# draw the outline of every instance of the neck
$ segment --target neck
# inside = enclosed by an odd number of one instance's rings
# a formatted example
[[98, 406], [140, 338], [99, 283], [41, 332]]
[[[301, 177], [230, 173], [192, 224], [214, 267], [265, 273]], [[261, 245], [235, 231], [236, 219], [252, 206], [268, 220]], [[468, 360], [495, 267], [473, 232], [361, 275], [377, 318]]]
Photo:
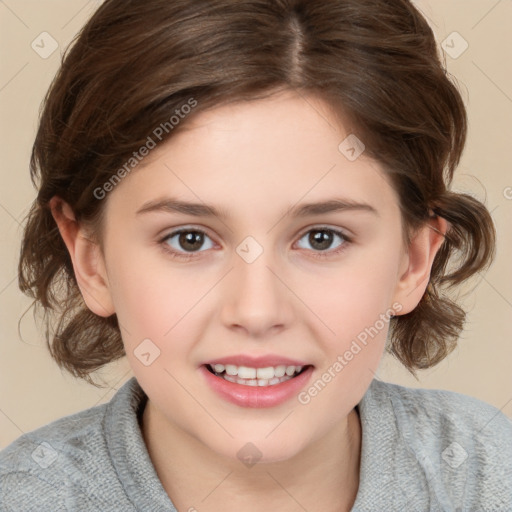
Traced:
[[355, 500], [359, 483], [361, 436], [361, 427], [358, 412], [354, 408], [342, 423], [337, 424], [322, 438], [312, 443], [288, 460], [274, 462], [260, 462], [250, 467], [240, 463], [237, 458], [229, 459], [214, 452], [199, 440], [170, 422], [148, 401], [144, 410], [141, 429], [149, 454], [163, 487], [178, 510], [199, 510], [205, 512], [222, 510], [226, 512], [242, 510], [249, 512], [270, 509], [282, 512], [302, 510], [322, 510], [326, 512], [349, 511]]

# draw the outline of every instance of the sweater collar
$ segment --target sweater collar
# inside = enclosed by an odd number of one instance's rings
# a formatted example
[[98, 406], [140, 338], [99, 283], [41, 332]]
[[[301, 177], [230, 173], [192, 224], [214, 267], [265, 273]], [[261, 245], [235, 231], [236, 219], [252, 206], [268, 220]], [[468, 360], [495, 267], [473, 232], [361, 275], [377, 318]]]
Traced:
[[159, 479], [148, 453], [142, 434], [139, 421], [147, 401], [147, 396], [140, 386], [136, 379], [132, 376], [119, 390], [109, 403], [107, 409], [104, 420], [104, 428], [107, 445], [114, 467], [129, 499], [137, 510], [153, 510], [177, 512], [164, 489]]

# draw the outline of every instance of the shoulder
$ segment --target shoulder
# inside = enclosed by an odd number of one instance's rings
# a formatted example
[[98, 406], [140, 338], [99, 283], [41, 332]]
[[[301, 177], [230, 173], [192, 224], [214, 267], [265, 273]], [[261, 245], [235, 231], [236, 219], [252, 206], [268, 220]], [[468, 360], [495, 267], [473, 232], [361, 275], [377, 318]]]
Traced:
[[431, 435], [435, 436], [439, 434], [445, 436], [450, 433], [456, 434], [461, 439], [489, 438], [489, 442], [502, 448], [512, 449], [512, 421], [494, 406], [473, 397], [452, 391], [432, 389], [415, 389], [375, 380], [372, 384], [372, 389], [375, 398], [381, 401], [386, 400], [391, 407], [399, 424], [406, 423], [416, 429], [424, 430], [427, 425]]
[[24, 434], [0, 452], [0, 475], [15, 468], [22, 471], [37, 471], [54, 465], [58, 466], [65, 460], [60, 460], [60, 454], [64, 453], [66, 457], [71, 457], [81, 455], [88, 451], [95, 445], [101, 442], [102, 421], [105, 413], [106, 403], [59, 419], [30, 432]]
[[422, 479], [429, 495], [434, 496], [438, 503], [464, 509], [503, 510], [512, 508], [512, 421], [495, 407], [475, 398], [451, 391], [442, 390], [416, 389], [374, 380], [370, 387], [366, 406], [367, 416], [378, 422], [379, 418], [383, 420], [378, 428], [386, 431], [388, 438], [393, 440], [400, 461], [417, 480]]
[[107, 403], [62, 418], [28, 433], [24, 434], [0, 452], [0, 510], [57, 510], [78, 509], [78, 504], [89, 510], [98, 510], [89, 499], [83, 485], [85, 481], [92, 481], [94, 470], [101, 466], [99, 459], [107, 453], [102, 426]]

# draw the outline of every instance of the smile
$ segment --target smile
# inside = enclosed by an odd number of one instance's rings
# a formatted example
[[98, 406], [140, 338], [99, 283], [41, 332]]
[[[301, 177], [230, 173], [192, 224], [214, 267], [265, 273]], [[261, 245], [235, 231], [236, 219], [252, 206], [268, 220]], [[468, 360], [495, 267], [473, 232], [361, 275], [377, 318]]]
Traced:
[[218, 377], [222, 378], [230, 382], [248, 386], [273, 386], [294, 378], [302, 372], [307, 367], [299, 366], [286, 366], [282, 365], [274, 367], [255, 368], [243, 366], [217, 364], [213, 365], [208, 364], [207, 367], [209, 371]]
[[[209, 388], [220, 398], [241, 407], [256, 408], [267, 408], [282, 404], [297, 396], [306, 386], [312, 377], [314, 367], [312, 365], [265, 367], [258, 368], [216, 363], [215, 365], [203, 364], [199, 370]], [[253, 378], [244, 378], [239, 376], [247, 375]]]

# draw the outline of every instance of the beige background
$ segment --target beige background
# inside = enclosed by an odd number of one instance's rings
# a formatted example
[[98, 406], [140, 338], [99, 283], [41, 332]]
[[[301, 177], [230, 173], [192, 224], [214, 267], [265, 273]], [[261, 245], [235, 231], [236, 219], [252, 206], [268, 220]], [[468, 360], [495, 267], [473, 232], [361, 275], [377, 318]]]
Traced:
[[[109, 387], [97, 389], [62, 373], [49, 356], [39, 328], [29, 310], [20, 323], [21, 340], [18, 331], [18, 321], [31, 302], [17, 289], [17, 260], [21, 235], [21, 222], [36, 194], [29, 180], [28, 162], [40, 103], [58, 67], [61, 53], [100, 2], [96, 0], [2, 0], [0, 4], [0, 135], [1, 146], [0, 229], [2, 240], [0, 254], [0, 450], [21, 434], [58, 418], [107, 401], [132, 374], [125, 359], [101, 372]], [[447, 389], [471, 395], [492, 404], [512, 418], [512, 264], [512, 159], [511, 155], [512, 81], [510, 50], [512, 46], [512, 2], [505, 0], [422, 0], [415, 3], [430, 20], [440, 45], [446, 38], [451, 52], [460, 51], [464, 42], [451, 34], [456, 30], [470, 46], [457, 58], [445, 55], [450, 73], [456, 76], [469, 111], [470, 130], [467, 148], [459, 172], [455, 188], [472, 194], [486, 202], [496, 223], [499, 241], [497, 259], [488, 272], [478, 276], [467, 289], [473, 291], [464, 299], [469, 311], [467, 324], [458, 349], [437, 367], [419, 374], [419, 382], [415, 380], [390, 357], [385, 356], [378, 373], [379, 378], [407, 386]], [[49, 57], [43, 58], [30, 46], [33, 41], [41, 41], [41, 32], [48, 32], [58, 44], [58, 49]], [[49, 39], [45, 39], [46, 52], [51, 48]]]

